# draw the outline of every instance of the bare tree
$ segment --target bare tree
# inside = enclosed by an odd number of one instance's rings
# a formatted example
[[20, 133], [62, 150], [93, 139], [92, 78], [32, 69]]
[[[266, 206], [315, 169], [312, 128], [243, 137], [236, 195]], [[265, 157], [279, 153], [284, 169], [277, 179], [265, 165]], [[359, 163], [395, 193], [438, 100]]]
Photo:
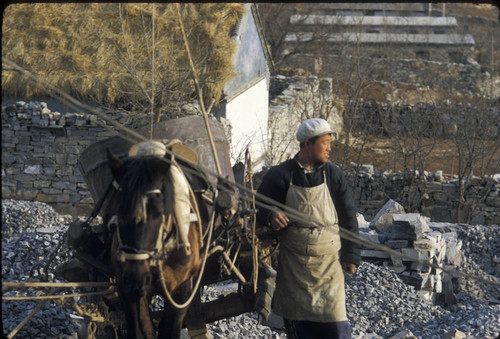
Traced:
[[454, 107], [450, 107], [450, 115], [457, 127], [455, 132], [452, 137], [457, 154], [457, 174], [459, 182], [459, 203], [457, 207], [457, 221], [468, 223], [473, 216], [474, 208], [480, 199], [484, 200], [489, 190], [472, 192], [467, 189], [470, 188], [476, 174], [482, 176], [486, 174], [485, 169], [487, 168], [494, 173], [500, 168], [498, 157], [500, 150], [498, 139], [498, 126], [495, 125], [499, 118], [499, 112], [492, 107], [490, 102], [485, 101], [476, 106], [469, 103], [463, 103]]

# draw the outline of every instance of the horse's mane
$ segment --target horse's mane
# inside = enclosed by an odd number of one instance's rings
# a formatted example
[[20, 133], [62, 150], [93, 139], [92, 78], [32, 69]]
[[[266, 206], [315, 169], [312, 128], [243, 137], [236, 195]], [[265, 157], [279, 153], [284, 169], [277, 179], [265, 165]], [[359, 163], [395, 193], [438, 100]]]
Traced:
[[116, 202], [118, 210], [122, 215], [130, 217], [136, 215], [137, 211], [137, 206], [141, 206], [138, 199], [142, 199], [147, 190], [151, 188], [151, 184], [155, 179], [157, 172], [153, 166], [152, 157], [135, 157], [125, 159], [123, 165], [123, 176], [120, 183], [120, 187], [122, 191], [118, 196]]

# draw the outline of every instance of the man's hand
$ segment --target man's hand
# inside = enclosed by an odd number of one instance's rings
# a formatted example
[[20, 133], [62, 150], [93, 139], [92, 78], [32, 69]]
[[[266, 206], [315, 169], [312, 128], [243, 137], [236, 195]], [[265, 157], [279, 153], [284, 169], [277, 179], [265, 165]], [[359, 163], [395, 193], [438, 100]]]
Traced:
[[288, 225], [289, 220], [287, 216], [281, 211], [276, 210], [271, 213], [269, 221], [270, 221], [271, 228], [276, 231], [278, 231], [284, 228]]
[[346, 273], [351, 274], [355, 273], [356, 269], [356, 265], [354, 264], [341, 262], [342, 269], [346, 272]]

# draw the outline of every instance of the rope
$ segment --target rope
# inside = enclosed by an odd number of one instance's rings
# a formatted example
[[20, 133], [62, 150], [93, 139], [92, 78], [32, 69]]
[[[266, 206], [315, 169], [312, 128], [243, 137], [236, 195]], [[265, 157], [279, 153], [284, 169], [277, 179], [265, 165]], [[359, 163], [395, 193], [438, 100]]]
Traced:
[[[162, 273], [161, 267], [159, 267], [159, 275], [161, 284], [165, 295], [172, 306], [178, 309], [182, 309], [186, 307], [191, 303], [195, 296], [198, 291], [199, 286], [203, 275], [207, 260], [208, 255], [208, 251], [210, 246], [212, 234], [215, 222], [215, 208], [212, 212], [211, 218], [209, 224], [209, 230], [208, 239], [206, 243], [204, 256], [199, 274], [195, 285], [190, 296], [184, 303], [180, 304], [175, 301], [172, 297], [166, 285], [165, 279]], [[201, 224], [201, 218], [197, 221]]]
[[229, 270], [233, 272], [244, 285], [246, 282], [246, 280], [239, 270], [235, 267], [234, 263], [221, 245], [216, 245], [218, 246], [213, 247], [210, 253], [213, 254], [219, 251], [221, 251], [223, 256], [224, 261], [229, 265]]
[[[180, 9], [180, 4], [176, 3], [177, 12], [178, 16], [179, 23], [182, 34], [185, 47], [188, 57], [190, 66], [192, 70], [194, 80], [200, 104], [200, 106], [203, 116], [207, 132], [210, 142], [210, 144], [214, 159], [218, 175], [221, 175], [222, 173], [217, 154], [210, 127], [208, 121], [207, 110], [206, 112], [204, 102], [202, 90], [196, 70], [188, 43], [187, 37], [185, 31], [181, 14]], [[213, 105], [211, 103], [210, 107]]]
[[34, 296], [18, 296], [12, 297], [2, 296], [2, 299], [5, 300], [17, 301], [24, 300], [39, 300], [60, 299], [64, 299], [68, 298], [81, 297], [94, 296], [111, 294], [115, 292], [116, 291], [112, 288], [107, 289], [109, 290], [98, 292], [78, 293], [74, 294], [60, 295], [56, 295]]
[[49, 282], [2, 282], [2, 288], [15, 288], [19, 287], [23, 288], [36, 287], [40, 287], [63, 288], [74, 288], [83, 287], [88, 288], [109, 287], [115, 285], [115, 283], [107, 282], [55, 282], [57, 283]]
[[[258, 273], [258, 253], [256, 231], [256, 214], [252, 218], [252, 256], [253, 270], [252, 277], [253, 287], [254, 293], [257, 293]], [[252, 175], [253, 173], [251, 167], [251, 156], [249, 150], [248, 145], [245, 154], [245, 162], [249, 164], [247, 166], [249, 171], [244, 175], [248, 176], [248, 180], [250, 187], [250, 192], [254, 190]], [[252, 194], [251, 206], [253, 210], [256, 210], [256, 206], [255, 195]]]

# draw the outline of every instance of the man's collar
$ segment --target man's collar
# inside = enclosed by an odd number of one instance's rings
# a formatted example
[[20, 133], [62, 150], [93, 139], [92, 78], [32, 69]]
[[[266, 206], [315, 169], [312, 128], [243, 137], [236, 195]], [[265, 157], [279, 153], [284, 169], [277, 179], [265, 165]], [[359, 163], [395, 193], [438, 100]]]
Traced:
[[315, 163], [312, 167], [304, 164], [299, 161], [298, 158], [298, 154], [300, 153], [297, 153], [293, 158], [299, 167], [303, 169], [307, 172], [312, 172], [316, 170], [320, 169], [325, 166], [326, 163]]

